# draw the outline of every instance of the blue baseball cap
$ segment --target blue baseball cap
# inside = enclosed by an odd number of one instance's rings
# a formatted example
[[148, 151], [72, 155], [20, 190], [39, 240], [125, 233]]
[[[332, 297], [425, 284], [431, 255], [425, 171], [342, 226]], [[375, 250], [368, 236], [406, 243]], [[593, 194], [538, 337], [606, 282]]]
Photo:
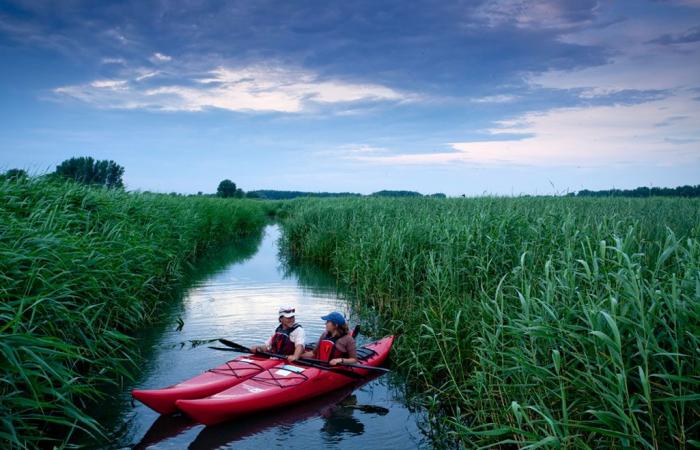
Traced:
[[325, 316], [321, 317], [322, 320], [329, 321], [335, 324], [336, 325], [343, 325], [347, 322], [346, 321], [344, 317], [341, 313], [337, 312], [331, 312], [331, 313]]

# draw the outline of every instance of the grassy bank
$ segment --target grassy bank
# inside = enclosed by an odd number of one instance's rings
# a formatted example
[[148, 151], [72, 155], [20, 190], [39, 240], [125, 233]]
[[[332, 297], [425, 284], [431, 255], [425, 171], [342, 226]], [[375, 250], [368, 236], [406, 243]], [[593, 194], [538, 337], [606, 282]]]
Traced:
[[381, 317], [382, 332], [400, 333], [393, 357], [414, 387], [425, 393], [438, 425], [445, 426], [452, 442], [463, 447], [660, 448], [696, 448], [700, 443], [700, 200], [652, 199], [483, 198], [479, 199], [379, 199], [295, 200], [286, 205], [284, 249], [294, 258], [318, 263], [334, 270], [340, 281], [354, 289], [359, 307], [368, 315]]
[[16, 181], [0, 181], [0, 361], [3, 370], [0, 388], [0, 440], [5, 448], [63, 445], [79, 432], [100, 433], [100, 426], [83, 412], [85, 404], [100, 397], [98, 386], [119, 382], [130, 374], [138, 363], [138, 352], [130, 332], [146, 324], [158, 313], [159, 307], [184, 274], [189, 263], [215, 245], [240, 235], [259, 231], [265, 223], [265, 205], [251, 201], [141, 194], [31, 179], [21, 179]]

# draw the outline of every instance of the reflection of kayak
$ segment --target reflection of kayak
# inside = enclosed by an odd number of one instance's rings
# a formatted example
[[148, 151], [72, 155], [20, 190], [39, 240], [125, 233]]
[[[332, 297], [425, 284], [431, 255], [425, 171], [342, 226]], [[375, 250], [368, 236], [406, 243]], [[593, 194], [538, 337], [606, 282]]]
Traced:
[[141, 450], [146, 449], [153, 445], [165, 440], [176, 436], [199, 424], [197, 424], [184, 414], [177, 414], [173, 415], [161, 415], [157, 418], [138, 443], [130, 448], [133, 450]]
[[271, 359], [254, 355], [246, 355], [234, 359], [185, 381], [166, 388], [149, 390], [134, 389], [131, 393], [133, 397], [161, 414], [170, 414], [176, 412], [175, 401], [181, 399], [195, 399], [209, 396], [236, 385], [249, 378], [280, 364], [282, 360], [276, 359]]
[[[261, 372], [234, 386], [205, 398], [176, 400], [176, 407], [199, 422], [209, 425], [216, 424], [235, 417], [259, 411], [287, 405], [318, 396], [351, 384], [359, 378], [367, 375], [369, 371], [365, 369], [342, 367], [327, 369], [306, 366], [294, 363], [281, 365]], [[389, 353], [394, 337], [390, 336], [357, 349], [361, 364], [378, 366], [385, 361]]]

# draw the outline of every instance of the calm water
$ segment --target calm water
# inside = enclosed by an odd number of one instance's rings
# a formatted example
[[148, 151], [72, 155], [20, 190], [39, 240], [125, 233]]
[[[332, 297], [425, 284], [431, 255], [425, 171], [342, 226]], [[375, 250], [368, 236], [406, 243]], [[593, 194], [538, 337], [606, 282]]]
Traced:
[[400, 391], [389, 376], [375, 378], [362, 385], [339, 391], [284, 410], [268, 412], [212, 427], [197, 424], [182, 416], [162, 417], [140, 403], [130, 406], [130, 388], [160, 388], [176, 383], [222, 363], [237, 354], [208, 349], [206, 345], [196, 346], [197, 341], [225, 337], [244, 344], [262, 343], [277, 326], [276, 312], [280, 305], [289, 304], [297, 307], [297, 321], [303, 324], [309, 340], [317, 338], [325, 326], [320, 316], [337, 309], [352, 318], [348, 305], [337, 296], [333, 280], [324, 273], [309, 268], [285, 270], [279, 260], [277, 242], [280, 232], [277, 226], [268, 226], [262, 236], [237, 244], [236, 249], [223, 249], [219, 256], [201, 268], [192, 285], [185, 293], [183, 302], [172, 311], [170, 320], [143, 337], [144, 347], [149, 357], [138, 382], [119, 394], [114, 404], [105, 406], [100, 412], [102, 420], [113, 424], [110, 448], [191, 449], [262, 449], [274, 448], [297, 449], [397, 449], [428, 448], [429, 444], [418, 427], [423, 415], [409, 410], [402, 402]]

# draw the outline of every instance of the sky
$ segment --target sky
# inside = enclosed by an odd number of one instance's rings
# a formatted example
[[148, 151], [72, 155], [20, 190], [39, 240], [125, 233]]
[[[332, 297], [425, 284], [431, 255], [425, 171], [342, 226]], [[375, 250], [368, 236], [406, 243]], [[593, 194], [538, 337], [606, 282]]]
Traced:
[[114, 160], [124, 166], [127, 189], [185, 193], [214, 192], [220, 180], [229, 178], [244, 190], [267, 189], [369, 193], [386, 188], [453, 195], [560, 194], [577, 190], [700, 184], [700, 0], [496, 0], [450, 1], [446, 0], [272, 1], [10, 1], [0, 0], [0, 169], [23, 168], [35, 174], [50, 171], [63, 160], [77, 155]]

